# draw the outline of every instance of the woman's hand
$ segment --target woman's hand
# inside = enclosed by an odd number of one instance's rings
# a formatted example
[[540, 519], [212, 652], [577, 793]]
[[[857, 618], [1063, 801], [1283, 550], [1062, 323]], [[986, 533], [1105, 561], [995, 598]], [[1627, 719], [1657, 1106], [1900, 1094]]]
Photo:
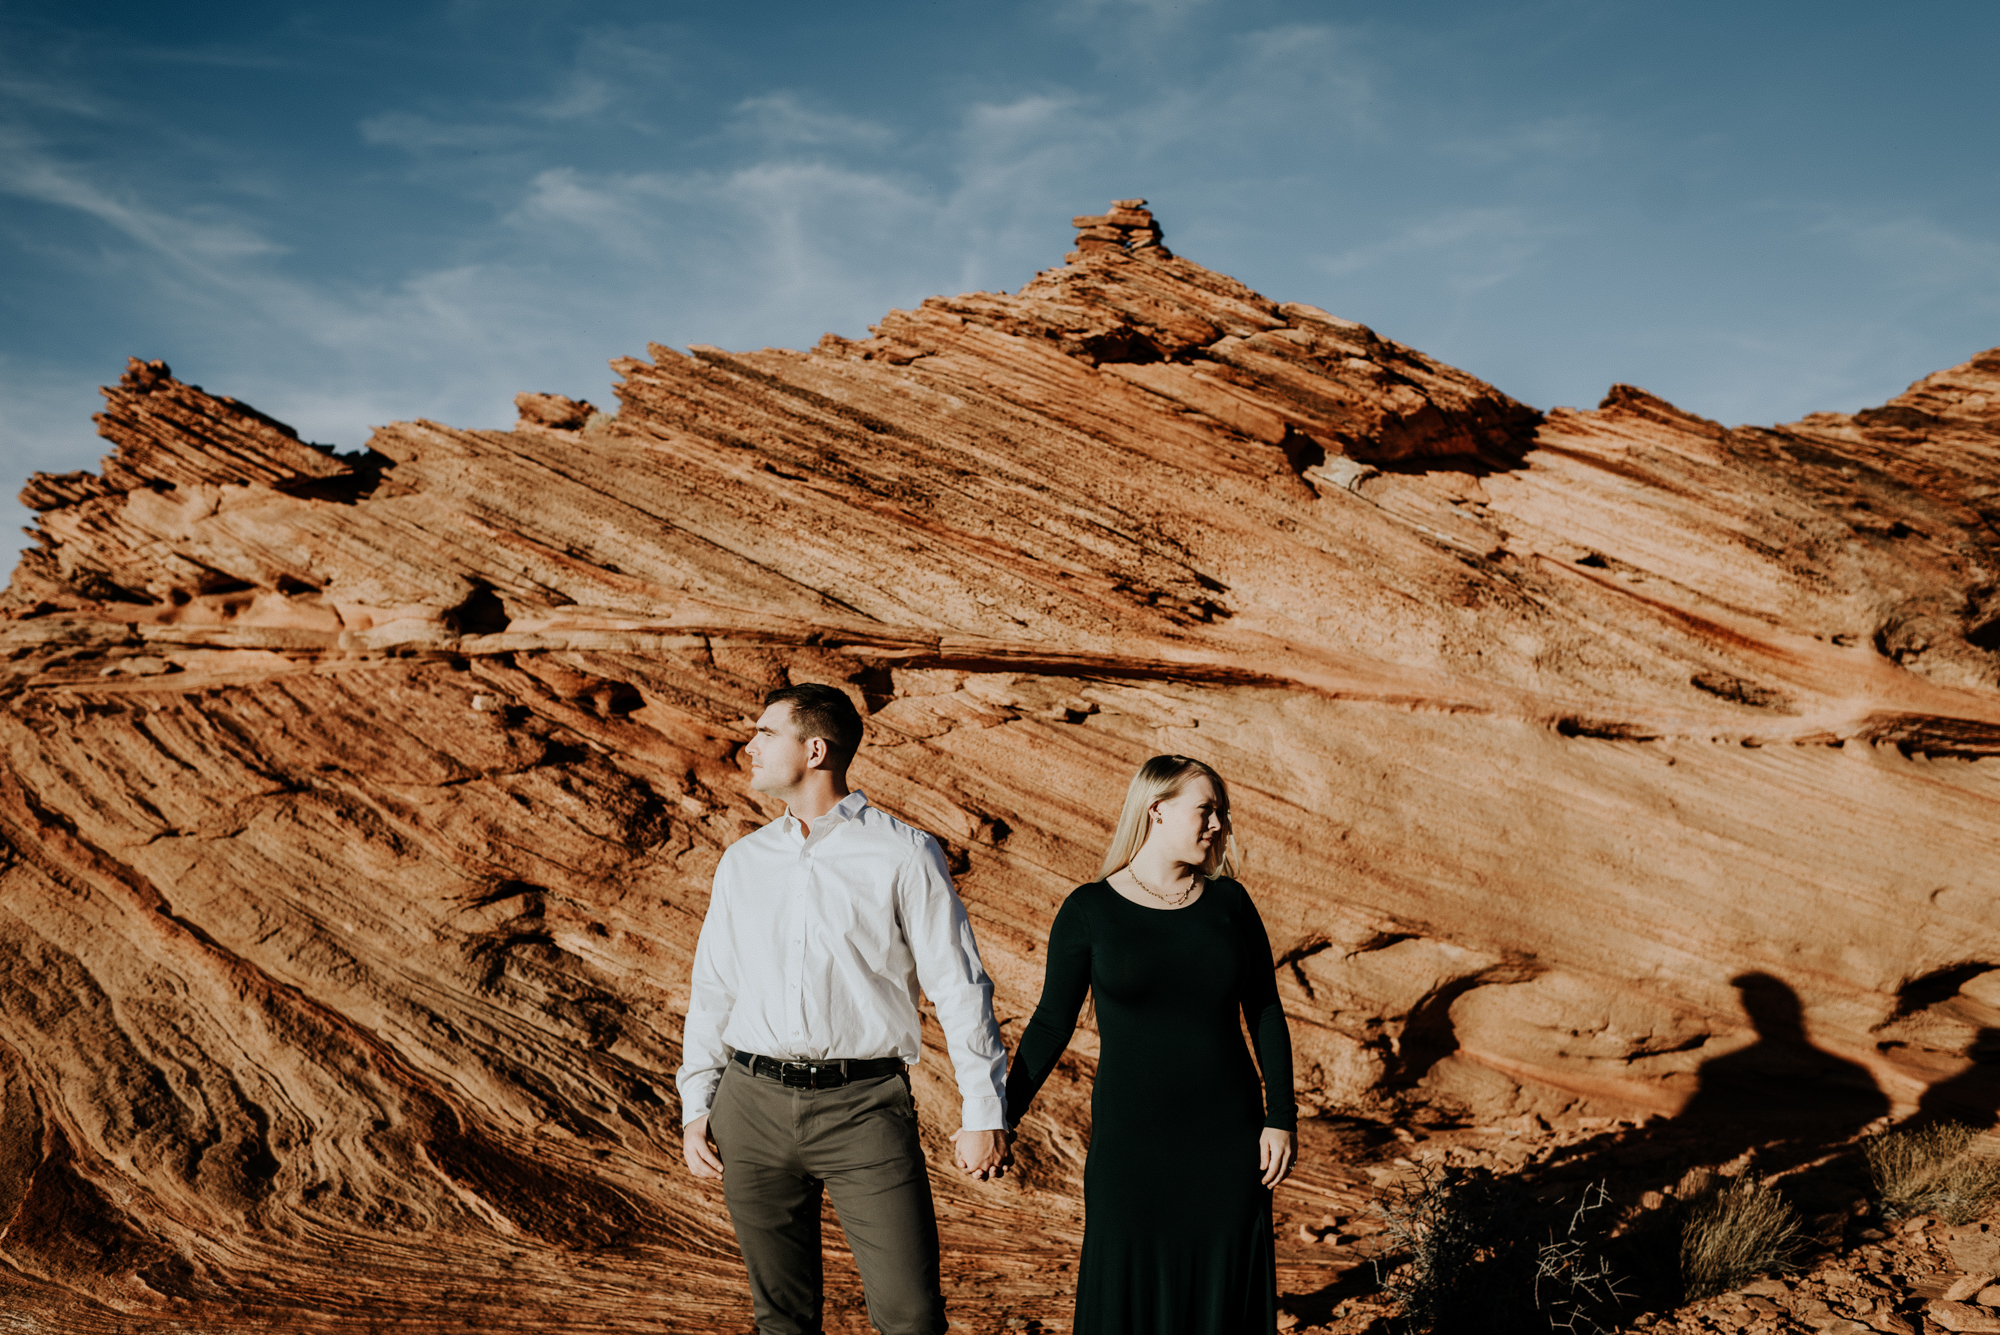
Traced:
[[1293, 1133], [1281, 1129], [1265, 1128], [1260, 1136], [1260, 1163], [1262, 1186], [1273, 1188], [1287, 1177], [1294, 1163], [1295, 1145]]
[[1011, 1134], [1003, 1130], [969, 1130], [961, 1128], [953, 1137], [957, 1167], [967, 1176], [982, 1181], [1002, 1178], [1012, 1159], [1010, 1146]]

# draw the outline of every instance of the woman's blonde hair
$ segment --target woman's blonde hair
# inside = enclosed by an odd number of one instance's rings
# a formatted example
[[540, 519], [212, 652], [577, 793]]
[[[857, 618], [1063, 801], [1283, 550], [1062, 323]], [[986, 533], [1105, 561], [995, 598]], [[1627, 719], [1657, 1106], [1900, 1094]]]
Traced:
[[1196, 776], [1205, 776], [1214, 787], [1222, 826], [1221, 836], [1211, 848], [1199, 871], [1209, 879], [1234, 876], [1242, 858], [1230, 823], [1228, 791], [1222, 777], [1205, 762], [1182, 755], [1160, 755], [1145, 761], [1131, 779], [1117, 826], [1100, 868], [1100, 880], [1127, 866], [1143, 846], [1149, 833], [1149, 815], [1155, 803], [1173, 798]]

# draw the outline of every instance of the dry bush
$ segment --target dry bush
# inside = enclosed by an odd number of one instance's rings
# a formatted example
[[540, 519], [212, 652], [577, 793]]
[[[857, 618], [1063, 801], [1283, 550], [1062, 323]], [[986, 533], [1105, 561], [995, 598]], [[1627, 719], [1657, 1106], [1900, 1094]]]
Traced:
[[1881, 1202], [1884, 1216], [1891, 1219], [1929, 1213], [1950, 1224], [1964, 1224], [1985, 1215], [2000, 1199], [2000, 1162], [1970, 1152], [1980, 1133], [1975, 1128], [1959, 1122], [1939, 1122], [1889, 1131], [1867, 1139], [1863, 1146], [1868, 1168]]
[[1579, 1198], [1538, 1201], [1521, 1181], [1474, 1168], [1425, 1166], [1395, 1197], [1376, 1202], [1402, 1263], [1385, 1285], [1386, 1295], [1399, 1306], [1403, 1330], [1443, 1334], [1477, 1330], [1483, 1335], [1539, 1334], [1554, 1330], [1596, 1335], [1615, 1329], [1629, 1295], [1604, 1252], [1616, 1214], [1602, 1183], [1586, 1189]]
[[1800, 1241], [1801, 1225], [1798, 1215], [1773, 1186], [1748, 1175], [1731, 1180], [1707, 1174], [1683, 1187], [1680, 1211], [1680, 1268], [1685, 1299], [1693, 1301], [1734, 1289], [1757, 1275], [1791, 1268]]
[[1536, 1308], [1544, 1314], [1552, 1330], [1601, 1335], [1609, 1329], [1600, 1318], [1613, 1317], [1633, 1295], [1615, 1269], [1605, 1250], [1616, 1215], [1607, 1186], [1601, 1181], [1585, 1189], [1559, 1234], [1553, 1227], [1535, 1253], [1534, 1299]]

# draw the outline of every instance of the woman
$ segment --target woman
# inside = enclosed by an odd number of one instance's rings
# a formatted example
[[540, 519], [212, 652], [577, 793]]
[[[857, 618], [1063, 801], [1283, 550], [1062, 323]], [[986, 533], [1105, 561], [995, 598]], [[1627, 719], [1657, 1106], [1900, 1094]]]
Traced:
[[[1093, 1093], [1093, 1133], [1085, 1172], [1086, 1224], [1077, 1294], [1076, 1335], [1257, 1335], [1276, 1331], [1276, 1302], [1270, 1191], [1291, 1170], [1295, 1121], [1290, 1045], [1262, 922], [1244, 888], [1230, 877], [1236, 862], [1225, 784], [1210, 766], [1182, 755], [1151, 758], [1135, 774], [1099, 879], [1071, 893], [1052, 926], [1044, 991], [1011, 1069], [1007, 1092], [1010, 1119], [1017, 1123], [1073, 1034], [1087, 992], [1093, 997], [1102, 1050]], [[1264, 1081], [1261, 1088], [1236, 1019], [1239, 1007], [1254, 1036]]]

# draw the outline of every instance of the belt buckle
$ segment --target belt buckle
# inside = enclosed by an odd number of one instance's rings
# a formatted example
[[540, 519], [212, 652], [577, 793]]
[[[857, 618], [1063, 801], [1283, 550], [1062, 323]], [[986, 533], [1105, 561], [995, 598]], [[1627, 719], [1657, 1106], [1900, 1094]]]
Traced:
[[815, 1090], [841, 1087], [846, 1081], [837, 1063], [792, 1061], [782, 1063], [780, 1071], [781, 1082], [785, 1087]]

